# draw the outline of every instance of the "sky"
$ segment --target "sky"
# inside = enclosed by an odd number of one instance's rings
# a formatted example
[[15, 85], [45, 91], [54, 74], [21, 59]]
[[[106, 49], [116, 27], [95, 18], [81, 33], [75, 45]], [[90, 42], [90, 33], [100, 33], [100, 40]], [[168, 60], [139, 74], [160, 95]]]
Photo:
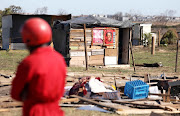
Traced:
[[0, 0], [0, 10], [2, 10], [12, 5], [20, 6], [26, 13], [34, 13], [37, 8], [41, 8], [45, 6], [48, 7], [48, 12], [46, 13], [56, 15], [61, 11], [63, 11], [74, 16], [84, 14], [84, 15], [95, 14], [103, 14], [105, 15], [110, 14], [114, 14], [118, 12], [127, 13], [147, 15], [159, 15], [163, 13], [167, 10], [173, 10], [177, 12], [173, 15], [175, 16], [179, 16], [180, 18], [180, 0]]

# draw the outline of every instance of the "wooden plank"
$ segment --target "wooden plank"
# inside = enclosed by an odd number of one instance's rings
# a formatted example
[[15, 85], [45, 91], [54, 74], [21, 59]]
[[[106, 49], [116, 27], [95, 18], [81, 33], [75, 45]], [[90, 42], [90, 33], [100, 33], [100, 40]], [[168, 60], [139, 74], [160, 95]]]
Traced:
[[5, 103], [1, 103], [0, 106], [2, 108], [15, 107], [22, 107], [23, 103], [21, 102], [3, 102]]
[[79, 102], [79, 98], [71, 98], [67, 99], [64, 99], [60, 100], [59, 104], [60, 102], [62, 104], [63, 103], [76, 102], [76, 103]]
[[7, 86], [11, 86], [12, 83], [2, 83], [1, 85], [0, 83], [0, 87]]
[[89, 57], [91, 58], [88, 60], [103, 60], [104, 59], [104, 55], [94, 55]]
[[106, 48], [105, 51], [105, 56], [117, 56], [118, 54], [117, 53], [117, 49], [110, 49]]
[[[82, 51], [70, 51], [70, 55], [71, 57], [74, 56], [85, 56], [85, 53]], [[91, 52], [87, 52], [87, 55], [90, 56], [91, 56]]]
[[[144, 106], [154, 108], [159, 108], [170, 111], [174, 111], [174, 108], [160, 105], [156, 105], [146, 104], [139, 103], [129, 102], [114, 100], [111, 101], [114, 103], [125, 104], [129, 104], [139, 106]], [[176, 111], [177, 111], [177, 110], [176, 109]]]
[[[70, 37], [70, 41], [76, 40], [80, 41], [84, 41], [84, 38], [80, 36], [76, 37], [72, 36]], [[92, 38], [91, 37], [87, 37], [87, 41], [93, 41], [91, 40]]]
[[85, 61], [70, 61], [70, 66], [81, 66], [85, 65]]
[[73, 56], [75, 57], [71, 57], [72, 62], [73, 61], [77, 60], [81, 61], [85, 61], [85, 57], [83, 56]]
[[104, 55], [104, 49], [93, 49], [92, 51], [92, 55]]
[[[84, 30], [82, 29], [72, 29], [69, 31], [74, 32], [82, 32], [83, 34]], [[87, 32], [91, 32], [91, 28], [87, 28], [86, 31]]]
[[171, 96], [168, 94], [161, 94], [153, 93], [149, 93], [149, 95], [153, 95], [162, 96]]
[[123, 111], [123, 109], [119, 109], [119, 108], [107, 105], [106, 105], [102, 103], [97, 102], [93, 100], [85, 98], [75, 95], [71, 95], [71, 97], [78, 98], [83, 101], [88, 102], [92, 104], [96, 105], [100, 107], [105, 107], [112, 111]]
[[0, 109], [0, 112], [7, 112], [11, 111], [11, 109]]
[[80, 48], [77, 46], [70, 46], [70, 50], [78, 50]]
[[90, 46], [92, 47], [88, 49], [102, 49], [102, 46]]
[[[59, 106], [64, 107], [71, 107], [76, 108], [84, 106], [88, 106], [90, 105], [78, 104], [59, 104]], [[93, 105], [92, 104], [92, 106], [93, 106]]]
[[99, 60], [89, 60], [89, 65], [104, 65], [103, 59]]

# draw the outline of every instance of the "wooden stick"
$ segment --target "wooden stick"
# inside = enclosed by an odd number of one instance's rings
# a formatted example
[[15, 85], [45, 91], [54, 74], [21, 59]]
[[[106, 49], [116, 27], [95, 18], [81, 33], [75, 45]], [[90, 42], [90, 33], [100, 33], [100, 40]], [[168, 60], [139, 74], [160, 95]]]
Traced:
[[[179, 37], [177, 40], [177, 46], [176, 57], [175, 68], [175, 72], [177, 72], [177, 67], [178, 57], [178, 53], [179, 43], [178, 45], [179, 41]], [[178, 33], [178, 35], [179, 35], [179, 34]]]
[[136, 72], [134, 59], [133, 55], [132, 46], [132, 42], [130, 40], [129, 45], [130, 43], [130, 47], [132, 58], [134, 70], [134, 72]]
[[75, 95], [71, 95], [71, 97], [79, 98], [80, 100], [85, 101], [98, 106], [101, 107], [105, 107], [112, 111], [123, 111], [123, 109], [119, 109], [119, 108], [107, 105], [106, 105], [102, 103], [97, 102], [93, 100], [85, 98]]
[[84, 24], [84, 42], [85, 52], [85, 56], [86, 66], [86, 70], [88, 70], [88, 63], [87, 56], [88, 58], [87, 53], [87, 48], [86, 35], [86, 24]]
[[149, 95], [153, 95], [162, 96], [171, 96], [168, 94], [161, 94], [153, 93], [149, 93]]
[[154, 55], [155, 53], [155, 39], [156, 38], [152, 37], [152, 43], [151, 54]]
[[158, 32], [158, 46], [160, 46], [160, 29]]

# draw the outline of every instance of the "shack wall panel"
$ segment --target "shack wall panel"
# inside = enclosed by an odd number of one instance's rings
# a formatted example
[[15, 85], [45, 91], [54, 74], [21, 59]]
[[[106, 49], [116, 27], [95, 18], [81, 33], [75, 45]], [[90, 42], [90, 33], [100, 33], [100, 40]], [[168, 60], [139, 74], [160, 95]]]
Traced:
[[107, 49], [106, 47], [105, 52], [105, 56], [117, 56], [117, 49]]
[[104, 59], [104, 55], [93, 55], [95, 56], [90, 56], [90, 60], [103, 60]]
[[104, 49], [92, 49], [92, 55], [104, 55]]
[[[70, 55], [71, 57], [74, 56], [85, 56], [85, 52], [83, 51], [70, 51]], [[87, 52], [87, 55], [90, 56], [91, 56], [91, 52]]]
[[115, 56], [105, 56], [104, 61], [105, 61], [105, 65], [116, 65], [117, 63], [117, 57]]

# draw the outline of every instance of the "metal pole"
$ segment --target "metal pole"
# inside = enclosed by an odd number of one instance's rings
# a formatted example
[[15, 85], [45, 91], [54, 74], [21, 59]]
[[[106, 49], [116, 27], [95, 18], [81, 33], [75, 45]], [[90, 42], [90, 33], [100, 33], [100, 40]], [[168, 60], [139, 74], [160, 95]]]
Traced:
[[86, 70], [88, 70], [88, 63], [87, 56], [88, 58], [87, 53], [87, 48], [86, 35], [86, 24], [84, 24], [84, 42], [85, 54], [86, 67]]

